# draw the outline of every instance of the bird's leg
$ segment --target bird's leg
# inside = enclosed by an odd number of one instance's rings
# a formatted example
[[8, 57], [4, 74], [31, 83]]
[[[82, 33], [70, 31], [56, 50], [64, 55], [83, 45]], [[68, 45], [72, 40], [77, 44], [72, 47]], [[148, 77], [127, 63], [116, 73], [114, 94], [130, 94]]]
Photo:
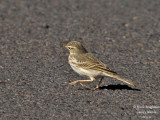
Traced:
[[92, 82], [94, 80], [79, 80], [69, 83], [70, 85], [74, 85], [78, 83], [87, 82]]
[[81, 83], [86, 82], [92, 82], [96, 79], [94, 77], [90, 77], [90, 80], [79, 80], [69, 83], [70, 85], [74, 85], [78, 83], [79, 83], [83, 86], [87, 86]]
[[100, 84], [101, 84], [104, 77], [101, 77], [101, 78], [97, 86], [98, 86], [99, 89]]
[[101, 78], [97, 86], [96, 87], [91, 89], [92, 90], [96, 90], [100, 87], [100, 83], [101, 84], [104, 77], [101, 77]]

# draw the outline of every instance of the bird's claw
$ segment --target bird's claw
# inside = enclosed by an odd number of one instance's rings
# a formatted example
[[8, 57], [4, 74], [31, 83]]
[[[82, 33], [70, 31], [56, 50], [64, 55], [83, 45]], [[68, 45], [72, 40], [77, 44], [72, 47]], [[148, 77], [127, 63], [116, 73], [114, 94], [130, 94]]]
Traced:
[[78, 82], [76, 81], [68, 83], [71, 85], [74, 85]]
[[99, 89], [99, 86], [94, 87], [96, 88], [92, 88], [90, 89], [94, 91]]

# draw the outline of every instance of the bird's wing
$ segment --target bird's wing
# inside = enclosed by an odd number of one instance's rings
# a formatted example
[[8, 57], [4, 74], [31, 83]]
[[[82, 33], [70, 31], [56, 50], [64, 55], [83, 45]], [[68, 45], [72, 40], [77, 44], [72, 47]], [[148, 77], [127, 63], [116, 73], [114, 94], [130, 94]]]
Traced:
[[91, 54], [89, 53], [85, 53], [87, 54], [83, 54], [76, 57], [78, 57], [77, 62], [77, 66], [80, 67], [88, 69], [100, 70], [101, 71], [109, 71], [114, 73], [116, 73], [112, 71], [108, 68], [107, 67], [104, 63], [99, 60]]

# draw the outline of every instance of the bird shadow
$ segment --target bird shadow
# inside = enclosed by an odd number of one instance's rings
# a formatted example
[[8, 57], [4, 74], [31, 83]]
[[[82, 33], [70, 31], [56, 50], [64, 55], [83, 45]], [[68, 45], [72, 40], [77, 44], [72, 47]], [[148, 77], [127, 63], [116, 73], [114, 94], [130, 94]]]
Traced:
[[119, 85], [111, 85], [99, 87], [99, 90], [105, 90], [103, 89], [112, 90], [129, 90], [138, 91], [142, 91], [140, 89], [132, 88], [127, 85], [123, 85], [117, 84]]

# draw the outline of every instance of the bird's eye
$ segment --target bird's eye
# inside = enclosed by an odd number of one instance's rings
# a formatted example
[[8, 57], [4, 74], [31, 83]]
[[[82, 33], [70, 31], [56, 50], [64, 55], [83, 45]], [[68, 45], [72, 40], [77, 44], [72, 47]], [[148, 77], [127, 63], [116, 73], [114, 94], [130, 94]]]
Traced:
[[69, 50], [70, 48], [70, 50], [74, 48], [68, 47]]

